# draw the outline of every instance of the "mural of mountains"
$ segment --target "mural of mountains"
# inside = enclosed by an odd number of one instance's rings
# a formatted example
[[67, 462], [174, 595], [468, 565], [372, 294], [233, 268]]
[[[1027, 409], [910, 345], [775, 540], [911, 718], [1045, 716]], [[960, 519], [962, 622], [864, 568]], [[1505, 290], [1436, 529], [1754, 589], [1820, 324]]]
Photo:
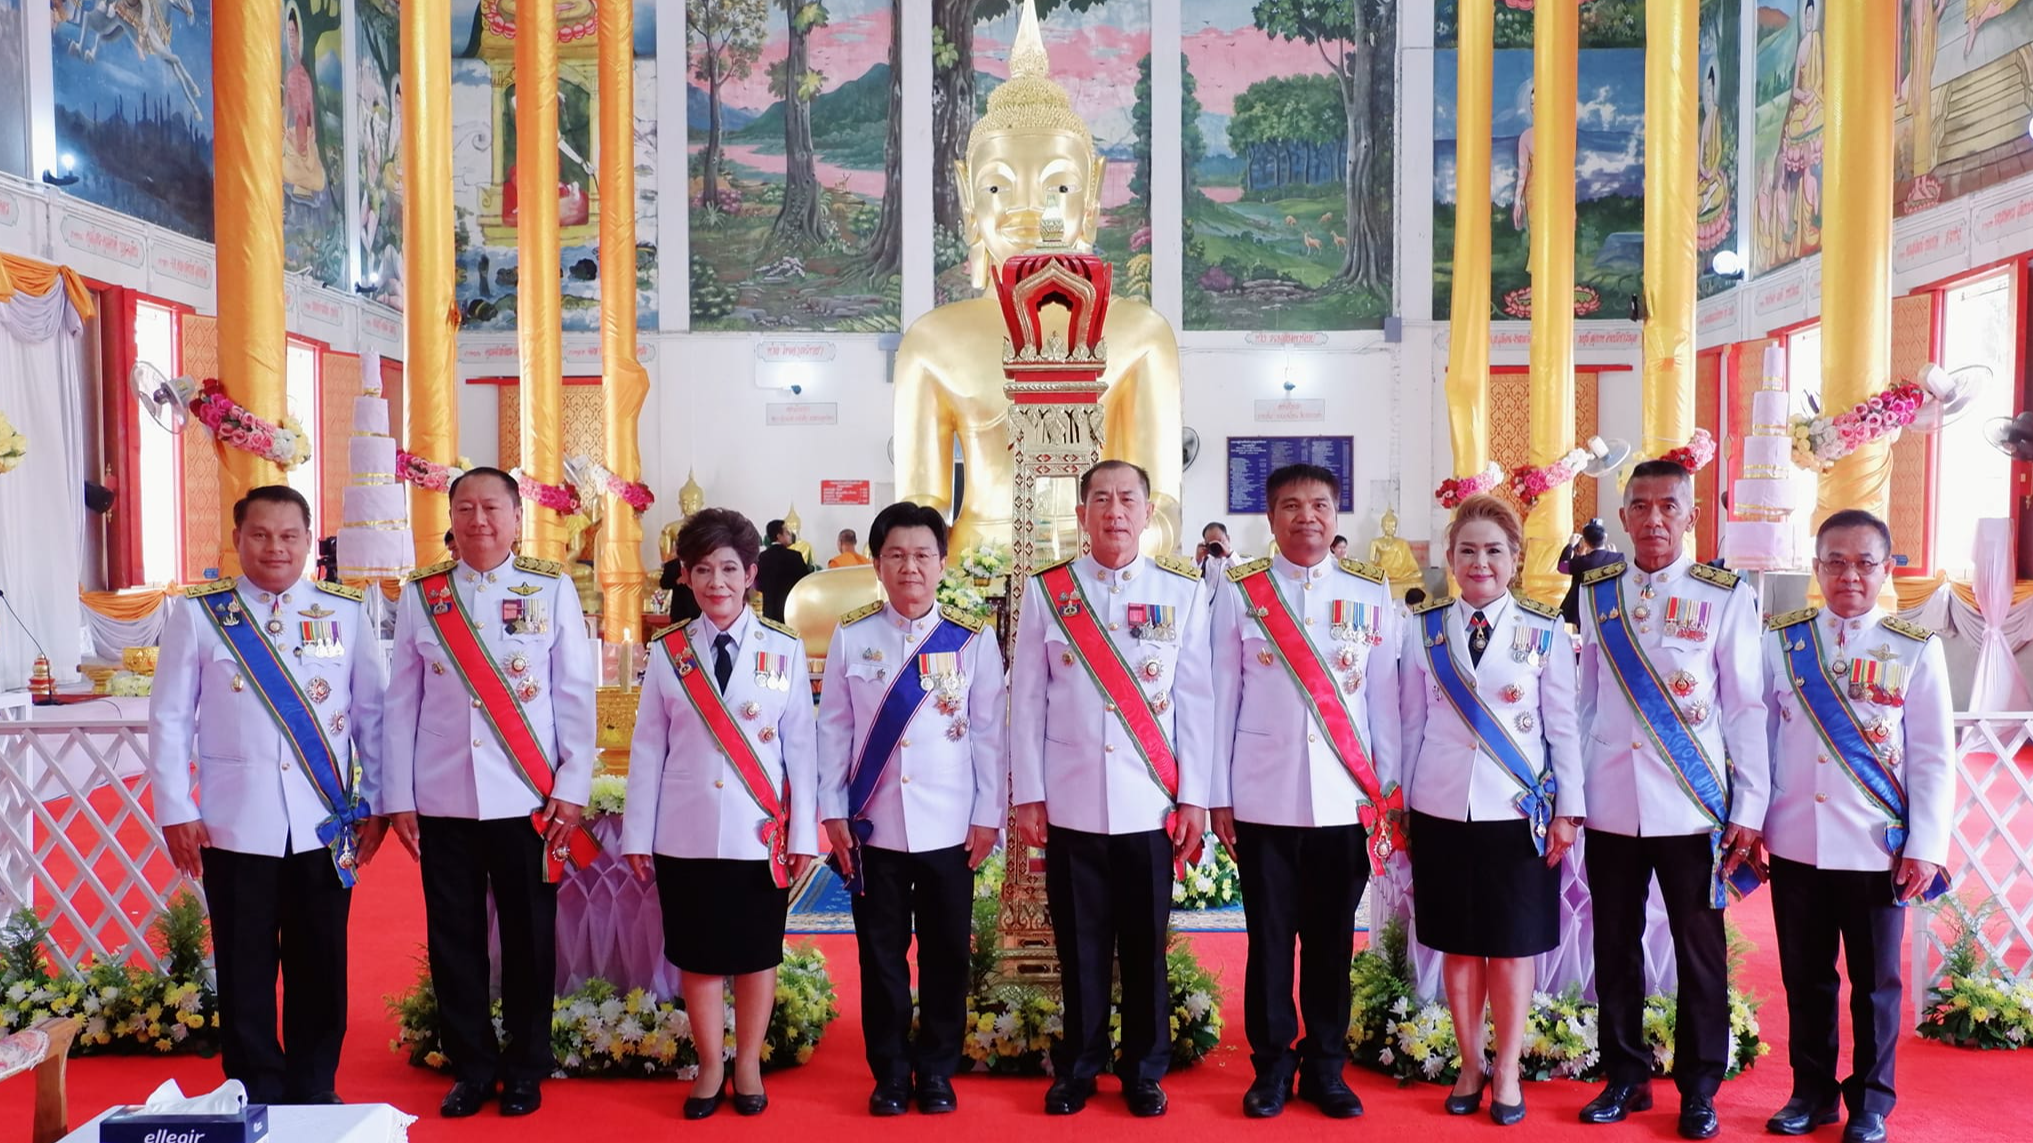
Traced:
[[[687, 84], [687, 109], [688, 129], [693, 132], [704, 132], [708, 130], [710, 113], [710, 95], [704, 87]], [[737, 131], [753, 122], [758, 117], [756, 112], [723, 103], [721, 110], [724, 131]]]
[[[872, 128], [880, 135], [886, 128], [890, 69], [886, 62], [874, 65], [860, 77], [817, 96], [812, 102], [811, 119], [815, 145], [823, 148], [840, 141], [841, 137]], [[742, 142], [762, 143], [774, 138], [780, 145], [783, 133], [783, 104], [780, 99], [744, 125], [738, 133]]]

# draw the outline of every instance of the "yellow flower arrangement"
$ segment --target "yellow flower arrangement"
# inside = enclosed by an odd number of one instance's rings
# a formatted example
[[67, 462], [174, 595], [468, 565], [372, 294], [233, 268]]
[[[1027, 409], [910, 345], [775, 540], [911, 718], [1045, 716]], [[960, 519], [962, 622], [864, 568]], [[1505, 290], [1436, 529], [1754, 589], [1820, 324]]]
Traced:
[[167, 967], [160, 973], [137, 966], [86, 961], [73, 973], [52, 967], [42, 951], [48, 928], [29, 910], [18, 911], [0, 929], [0, 1036], [53, 1017], [80, 1016], [85, 1022], [71, 1049], [76, 1056], [101, 1052], [168, 1052], [183, 1049], [212, 1050], [211, 1036], [202, 1033], [217, 1026], [216, 994], [204, 959], [209, 933], [202, 904], [189, 891], [179, 894], [151, 923], [149, 932]]
[[17, 467], [25, 457], [28, 445], [27, 438], [15, 428], [4, 413], [0, 411], [0, 473], [5, 473]]

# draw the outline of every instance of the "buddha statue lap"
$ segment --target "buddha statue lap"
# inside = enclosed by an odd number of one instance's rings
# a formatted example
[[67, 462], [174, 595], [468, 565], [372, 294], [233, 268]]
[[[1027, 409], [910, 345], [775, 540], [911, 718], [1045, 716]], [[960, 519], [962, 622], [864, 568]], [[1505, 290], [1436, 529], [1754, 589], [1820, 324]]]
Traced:
[[1393, 509], [1387, 507], [1381, 519], [1381, 534], [1370, 543], [1369, 562], [1379, 565], [1385, 570], [1394, 594], [1401, 599], [1412, 587], [1423, 587], [1423, 575], [1417, 559], [1408, 542], [1397, 535], [1398, 517]]

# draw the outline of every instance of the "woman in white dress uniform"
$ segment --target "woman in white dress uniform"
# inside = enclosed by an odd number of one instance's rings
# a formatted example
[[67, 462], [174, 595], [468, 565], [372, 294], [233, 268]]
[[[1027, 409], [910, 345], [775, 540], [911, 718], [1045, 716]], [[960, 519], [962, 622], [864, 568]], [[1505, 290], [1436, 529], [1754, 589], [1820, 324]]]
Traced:
[[[736, 1042], [732, 1101], [738, 1114], [757, 1115], [768, 1105], [760, 1077], [760, 1055], [771, 1013], [786, 923], [788, 888], [816, 855], [816, 731], [802, 647], [794, 633], [753, 613], [746, 602], [755, 582], [760, 536], [745, 516], [723, 509], [706, 509], [689, 518], [677, 537], [677, 553], [702, 615], [653, 639], [633, 737], [622, 850], [639, 878], [655, 877], [663, 913], [666, 957], [683, 972], [681, 987], [699, 1055], [699, 1072], [683, 1111], [688, 1120], [713, 1115], [724, 1099], [723, 978], [733, 978]], [[751, 753], [768, 790], [756, 791], [735, 762]], [[732, 756], [708, 719], [726, 736], [739, 735]]]
[[1399, 666], [1417, 939], [1442, 953], [1445, 985], [1456, 1028], [1483, 1028], [1486, 1002], [1494, 1017], [1496, 1044], [1489, 1070], [1464, 1041], [1462, 1074], [1445, 1107], [1456, 1116], [1476, 1112], [1485, 1087], [1492, 1087], [1490, 1116], [1506, 1127], [1524, 1118], [1519, 1057], [1535, 979], [1533, 957], [1559, 945], [1560, 861], [1575, 839], [1583, 810], [1575, 655], [1557, 608], [1509, 594], [1522, 549], [1520, 518], [1507, 502], [1482, 494], [1463, 502], [1447, 532], [1447, 560], [1462, 595], [1415, 607]]

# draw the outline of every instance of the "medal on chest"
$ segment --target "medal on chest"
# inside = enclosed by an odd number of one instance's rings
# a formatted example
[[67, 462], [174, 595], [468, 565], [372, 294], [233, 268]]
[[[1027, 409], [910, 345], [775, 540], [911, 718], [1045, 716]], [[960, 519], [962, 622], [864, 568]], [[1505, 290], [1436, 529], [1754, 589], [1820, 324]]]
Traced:
[[1867, 659], [1859, 658], [1848, 663], [1848, 695], [1854, 701], [1868, 701], [1880, 705], [1896, 707], [1904, 705], [1906, 667], [1894, 659]]
[[936, 692], [941, 700], [954, 698], [965, 685], [958, 652], [923, 652], [918, 656], [919, 684], [922, 690], [929, 693]]
[[343, 654], [339, 624], [335, 621], [319, 620], [300, 621], [300, 643], [304, 653], [315, 658], [335, 658]]
[[1130, 603], [1125, 610], [1131, 638], [1144, 641], [1176, 642], [1176, 606], [1146, 603]]
[[1330, 634], [1335, 640], [1356, 641], [1378, 646], [1382, 642], [1380, 609], [1375, 605], [1349, 600], [1333, 600], [1331, 607], [1331, 621]]
[[1536, 668], [1551, 654], [1553, 631], [1529, 626], [1518, 622], [1513, 628], [1513, 645], [1510, 653], [1514, 662], [1525, 663]]
[[1665, 617], [1663, 625], [1665, 634], [1669, 637], [1701, 642], [1708, 639], [1715, 605], [1708, 601], [1673, 596], [1667, 600]]
[[425, 598], [430, 611], [434, 615], [441, 616], [451, 612], [453, 605], [453, 589], [448, 581], [426, 589]]
[[789, 691], [789, 659], [787, 655], [759, 651], [756, 658], [755, 677], [756, 684], [764, 689], [780, 691]]

